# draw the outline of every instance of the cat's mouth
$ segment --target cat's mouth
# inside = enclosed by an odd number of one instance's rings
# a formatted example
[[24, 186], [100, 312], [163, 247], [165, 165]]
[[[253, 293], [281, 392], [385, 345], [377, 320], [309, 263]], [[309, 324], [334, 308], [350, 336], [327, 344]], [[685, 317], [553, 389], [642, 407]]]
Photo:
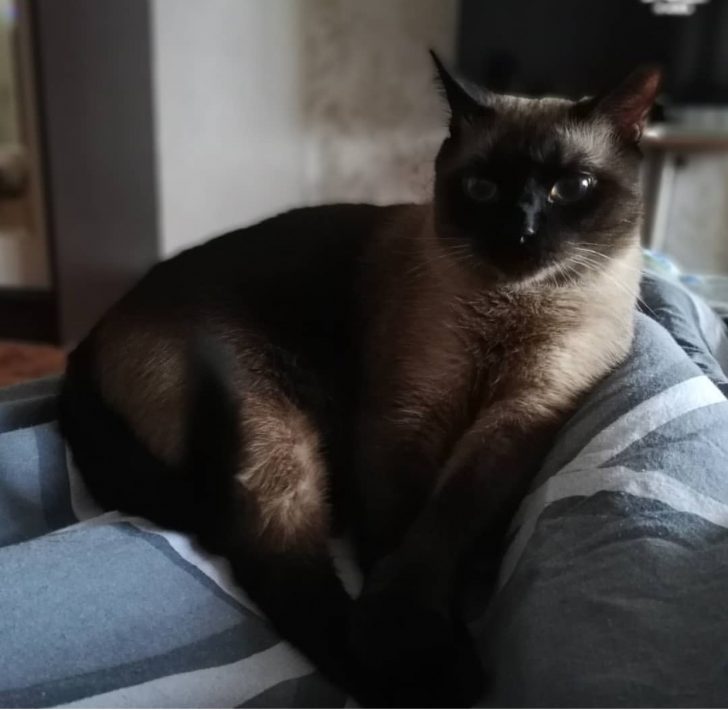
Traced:
[[487, 245], [471, 243], [466, 249], [457, 245], [451, 249], [451, 256], [459, 263], [478, 272], [489, 282], [503, 284], [531, 283], [549, 280], [561, 274], [565, 279], [568, 257], [559, 250], [547, 249], [540, 245], [517, 245], [517, 247], [495, 249]]
[[572, 286], [577, 285], [590, 275], [603, 271], [612, 258], [609, 254], [592, 249], [577, 248], [565, 249], [559, 252], [543, 256], [531, 265], [522, 267], [505, 275], [505, 280], [510, 280], [514, 283], [525, 285], [530, 284], [546, 284], [556, 286]]
[[459, 230], [456, 226], [441, 224], [439, 232], [447, 260], [464, 270], [477, 274], [486, 284], [511, 285], [545, 283], [561, 284], [578, 283], [587, 271], [598, 269], [606, 254], [598, 253], [593, 244], [587, 249], [582, 249], [574, 238], [558, 239], [546, 232], [542, 232], [527, 239], [522, 240], [512, 234], [505, 233], [496, 237], [485, 238], [480, 234]]

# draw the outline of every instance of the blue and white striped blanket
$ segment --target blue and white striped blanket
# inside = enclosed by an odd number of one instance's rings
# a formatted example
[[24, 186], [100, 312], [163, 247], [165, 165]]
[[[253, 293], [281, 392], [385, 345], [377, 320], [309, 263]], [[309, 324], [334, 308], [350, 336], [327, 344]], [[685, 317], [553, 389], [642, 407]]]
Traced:
[[[665, 282], [647, 278], [642, 289], [647, 315], [640, 315], [632, 354], [626, 363], [595, 390], [561, 434], [515, 519], [495, 601], [473, 626], [495, 683], [483, 704], [505, 706], [710, 706], [728, 703], [728, 603], [728, 411], [725, 369], [728, 346], [721, 323], [697, 300]], [[99, 510], [87, 495], [67, 456], [54, 419], [57, 381], [46, 380], [0, 391], [0, 707], [58, 706], [99, 707], [345, 707], [346, 696], [321, 680], [303, 658], [278, 638], [230, 578], [225, 562], [204, 554], [188, 537], [158, 529], [145, 521]]]

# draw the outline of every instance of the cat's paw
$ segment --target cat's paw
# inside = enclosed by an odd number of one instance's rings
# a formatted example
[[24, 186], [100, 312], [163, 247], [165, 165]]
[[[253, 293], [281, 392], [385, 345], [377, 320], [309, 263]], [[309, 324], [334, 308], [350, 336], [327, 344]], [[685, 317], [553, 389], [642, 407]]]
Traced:
[[350, 645], [371, 693], [368, 705], [392, 705], [400, 707], [471, 707], [480, 697], [484, 689], [484, 676], [481, 662], [465, 629], [457, 626], [448, 615], [437, 610], [421, 607], [409, 599], [385, 593], [364, 594], [356, 603], [350, 624]]

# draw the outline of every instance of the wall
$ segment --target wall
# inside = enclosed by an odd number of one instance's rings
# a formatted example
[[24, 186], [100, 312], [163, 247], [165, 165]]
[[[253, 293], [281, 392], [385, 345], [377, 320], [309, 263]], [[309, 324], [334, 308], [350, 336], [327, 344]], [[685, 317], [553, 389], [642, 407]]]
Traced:
[[433, 82], [427, 47], [436, 47], [448, 58], [454, 45], [457, 0], [176, 0], [153, 0], [154, 73], [163, 255], [170, 254], [199, 240], [295, 205], [343, 200], [385, 202], [425, 198], [430, 190], [432, 158], [443, 133], [444, 116]]
[[303, 201], [303, 159], [301, 102], [296, 71], [300, 49], [297, 0], [153, 0], [153, 25], [154, 79], [162, 252], [165, 256], [196, 242]]
[[693, 273], [728, 274], [728, 160], [724, 153], [712, 154], [684, 155], [684, 163], [677, 170], [667, 221], [667, 233], [664, 248], [676, 261], [683, 270]]
[[427, 50], [435, 47], [446, 60], [454, 56], [458, 1], [449, 0], [302, 0], [306, 11], [302, 19], [303, 49], [302, 64], [306, 129], [312, 146], [309, 161], [309, 178], [313, 193], [318, 201], [359, 200], [383, 203], [425, 199], [430, 195], [433, 157], [444, 135], [445, 117], [441, 99], [433, 81], [434, 72]]

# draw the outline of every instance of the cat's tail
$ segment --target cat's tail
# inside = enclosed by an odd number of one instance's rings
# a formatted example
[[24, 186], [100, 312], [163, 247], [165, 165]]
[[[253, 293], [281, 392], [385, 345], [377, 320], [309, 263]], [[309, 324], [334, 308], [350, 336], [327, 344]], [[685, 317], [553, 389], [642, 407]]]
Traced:
[[182, 469], [182, 477], [187, 483], [194, 511], [194, 531], [205, 546], [215, 552], [225, 553], [237, 534], [237, 523], [244, 520], [246, 499], [233, 490], [236, 473], [244, 463], [245, 447], [240, 419], [241, 397], [232, 384], [241, 380], [233, 377], [233, 356], [220, 341], [201, 332], [189, 340], [186, 359], [188, 391]]
[[188, 402], [186, 476], [193, 480], [202, 523], [197, 532], [203, 544], [227, 558], [236, 581], [248, 594], [280, 634], [305, 654], [326, 677], [359, 699], [363, 699], [362, 682], [348, 649], [348, 631], [352, 602], [336, 572], [325, 537], [315, 552], [301, 539], [299, 549], [295, 540], [285, 551], [270, 548], [265, 538], [251, 533], [250, 521], [260, 516], [259, 503], [252, 491], [246, 491], [237, 474], [245, 468], [248, 446], [241, 423], [245, 413], [244, 398], [239, 390], [246, 387], [246, 374], [220, 340], [201, 336], [195, 338], [188, 355], [190, 392]]

